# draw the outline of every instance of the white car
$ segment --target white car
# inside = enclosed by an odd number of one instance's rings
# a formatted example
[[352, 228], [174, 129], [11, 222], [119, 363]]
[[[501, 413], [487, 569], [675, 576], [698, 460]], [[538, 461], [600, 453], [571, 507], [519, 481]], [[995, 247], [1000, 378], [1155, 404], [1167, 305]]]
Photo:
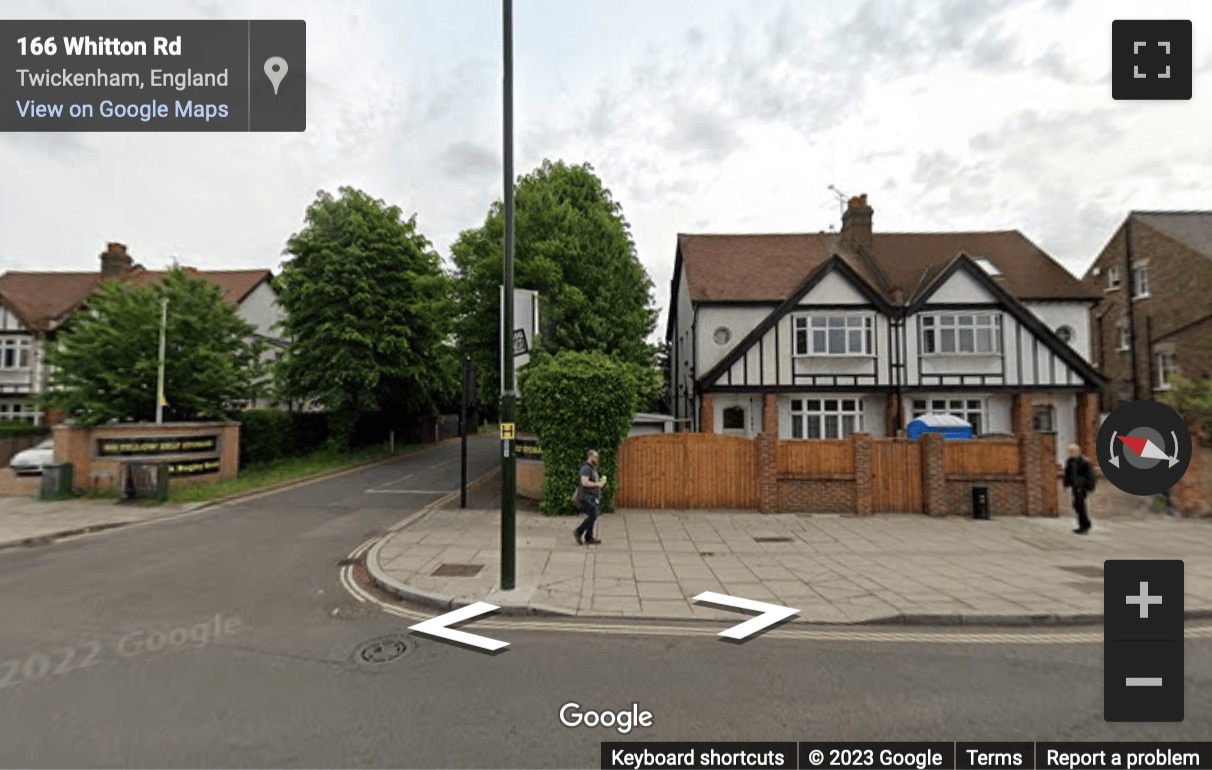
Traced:
[[16, 475], [41, 475], [44, 466], [52, 464], [54, 455], [54, 439], [46, 439], [35, 446], [21, 451], [14, 455], [10, 461], [10, 467]]

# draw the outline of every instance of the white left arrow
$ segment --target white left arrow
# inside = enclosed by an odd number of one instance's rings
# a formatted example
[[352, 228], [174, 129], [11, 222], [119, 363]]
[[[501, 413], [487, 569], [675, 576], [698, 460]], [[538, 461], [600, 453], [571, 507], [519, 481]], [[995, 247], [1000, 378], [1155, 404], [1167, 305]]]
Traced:
[[745, 622], [732, 627], [717, 635], [738, 640], [744, 640], [756, 633], [797, 614], [800, 610], [713, 592], [705, 592], [696, 596], [692, 601], [698, 603], [707, 603], [749, 610], [764, 613]]
[[453, 625], [499, 609], [499, 607], [483, 602], [477, 602], [467, 606], [430, 619], [410, 627], [409, 630], [446, 640], [488, 651], [494, 651], [507, 647], [509, 643], [449, 628]]

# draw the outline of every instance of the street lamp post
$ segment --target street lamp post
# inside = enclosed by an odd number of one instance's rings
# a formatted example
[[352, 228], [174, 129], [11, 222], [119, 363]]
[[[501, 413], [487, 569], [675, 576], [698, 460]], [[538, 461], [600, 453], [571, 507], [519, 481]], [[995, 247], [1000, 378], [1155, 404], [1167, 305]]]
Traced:
[[512, 0], [503, 0], [504, 101], [503, 107], [504, 211], [504, 269], [502, 357], [503, 367], [501, 409], [502, 480], [501, 485], [501, 564], [500, 587], [503, 591], [515, 589], [516, 564], [515, 531], [516, 497], [516, 459], [514, 449], [516, 398], [513, 344], [514, 312], [514, 180], [513, 157], [513, 71]]
[[165, 403], [164, 381], [165, 375], [166, 334], [168, 299], [166, 296], [162, 302], [162, 315], [160, 329], [158, 370], [156, 404], [156, 423], [160, 424], [163, 420], [163, 407]]

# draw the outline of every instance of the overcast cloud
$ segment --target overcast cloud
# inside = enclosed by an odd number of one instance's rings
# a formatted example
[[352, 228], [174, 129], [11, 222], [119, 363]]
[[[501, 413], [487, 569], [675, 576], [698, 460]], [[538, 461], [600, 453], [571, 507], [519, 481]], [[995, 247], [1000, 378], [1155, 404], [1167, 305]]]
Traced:
[[[828, 187], [870, 195], [877, 230], [1019, 229], [1075, 273], [1082, 273], [1130, 209], [1212, 209], [1212, 31], [1212, 3], [1156, 0], [1147, 4], [1101, 0], [867, 0], [860, 2], [737, 0], [515, 1], [516, 170], [524, 175], [546, 157], [592, 164], [624, 208], [663, 309], [667, 302], [677, 232], [818, 231], [838, 226], [839, 205]], [[0, 134], [0, 269], [93, 270], [105, 241], [122, 240], [142, 263], [159, 268], [173, 256], [200, 268], [279, 267], [282, 249], [317, 190], [352, 184], [405, 209], [445, 257], [460, 230], [478, 225], [501, 190], [500, 3], [496, 0], [321, 2], [56, 2], [5, 2], [9, 18], [304, 18], [308, 23], [308, 130], [301, 134]], [[1195, 93], [1189, 102], [1114, 102], [1110, 95], [1110, 21], [1141, 18], [1192, 18], [1195, 32]]]

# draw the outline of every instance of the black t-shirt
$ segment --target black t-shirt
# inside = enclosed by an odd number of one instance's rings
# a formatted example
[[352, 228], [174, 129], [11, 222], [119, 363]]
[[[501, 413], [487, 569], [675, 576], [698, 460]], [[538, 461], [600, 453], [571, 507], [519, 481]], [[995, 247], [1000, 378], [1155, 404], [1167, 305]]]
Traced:
[[[581, 495], [583, 499], [589, 502], [599, 502], [601, 495], [601, 489], [596, 487], [589, 487], [581, 486]], [[598, 482], [599, 476], [596, 467], [586, 462], [581, 468], [579, 472], [579, 477], [586, 477], [592, 482]], [[580, 478], [577, 482], [580, 483]]]

